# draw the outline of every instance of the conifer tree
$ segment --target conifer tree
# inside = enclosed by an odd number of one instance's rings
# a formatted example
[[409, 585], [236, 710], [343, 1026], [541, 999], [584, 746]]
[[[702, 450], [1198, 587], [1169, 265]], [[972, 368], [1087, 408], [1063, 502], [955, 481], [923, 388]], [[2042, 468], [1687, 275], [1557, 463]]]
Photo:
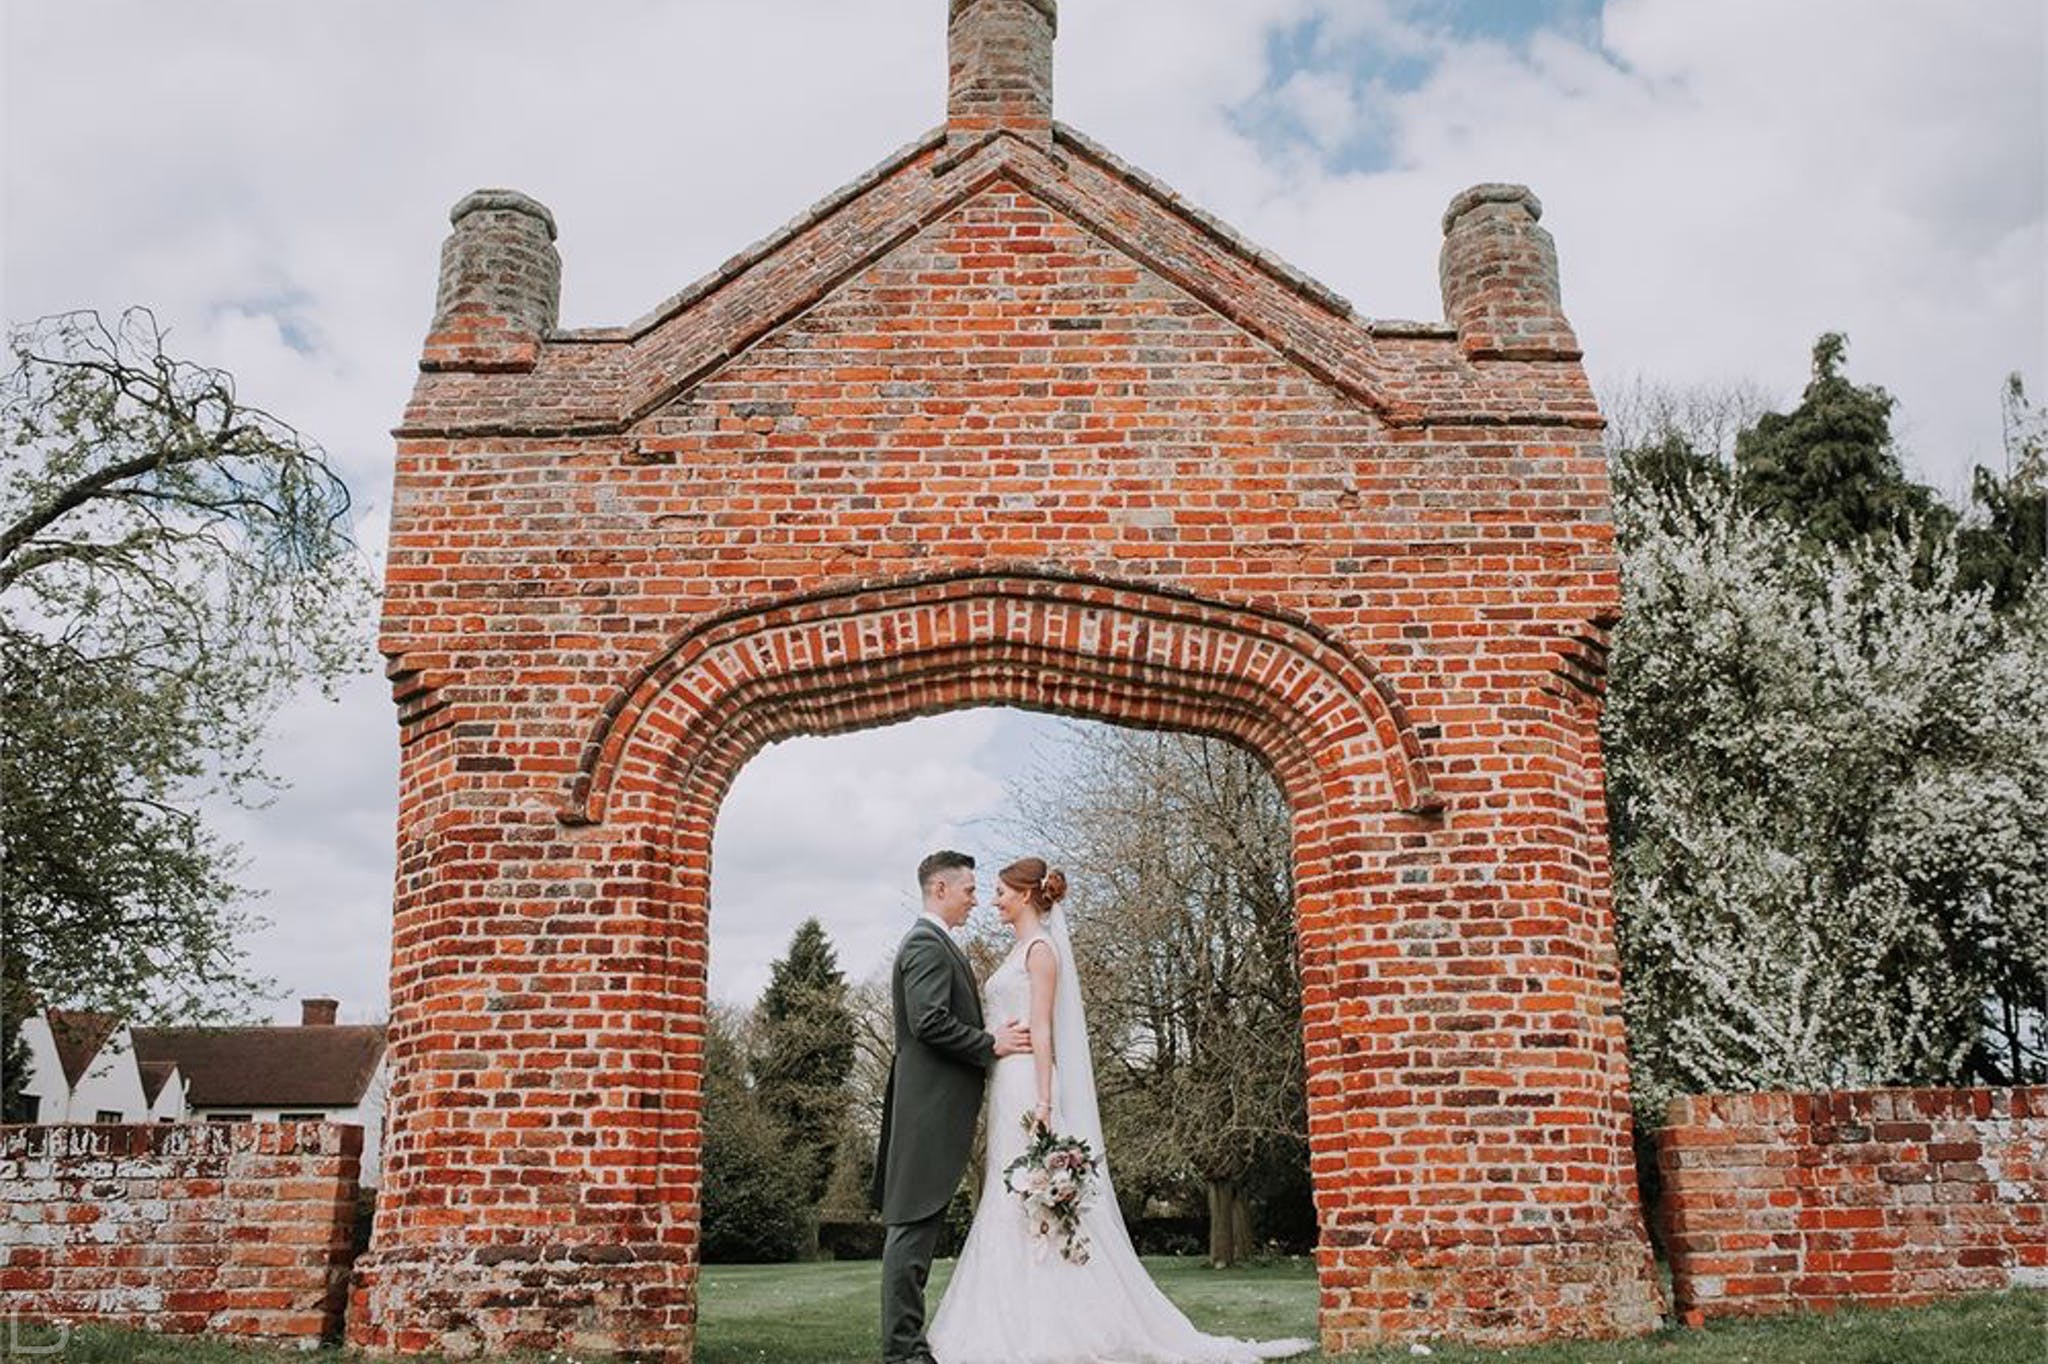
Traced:
[[807, 1192], [802, 1172], [793, 1168], [786, 1157], [786, 1134], [764, 1111], [747, 1078], [743, 1043], [744, 1021], [716, 1011], [707, 1019], [703, 1097], [704, 1131], [700, 1244], [706, 1263], [776, 1263], [796, 1260], [807, 1244], [809, 1222]]
[[1979, 466], [1974, 471], [1972, 497], [1976, 512], [1960, 532], [1958, 549], [1962, 580], [1969, 586], [1987, 586], [1992, 590], [1994, 606], [2003, 611], [2021, 599], [2048, 557], [2048, 413], [2029, 402], [2019, 374], [2008, 377], [2005, 398], [2004, 442], [2007, 468], [2003, 475]]
[[849, 1082], [855, 1059], [854, 1021], [847, 999], [847, 986], [833, 946], [820, 921], [811, 917], [797, 928], [786, 955], [771, 965], [771, 979], [756, 1009], [756, 1035], [751, 1067], [756, 1092], [764, 1111], [784, 1130], [800, 1165], [811, 1203], [821, 1200], [830, 1178], [833, 1157], [841, 1142], [850, 1106]]
[[1846, 547], [1882, 533], [1911, 538], [1923, 527], [1942, 532], [1953, 525], [1957, 516], [1928, 487], [1908, 479], [1889, 431], [1894, 399], [1881, 387], [1856, 385], [1841, 372], [1848, 341], [1841, 333], [1828, 333], [1818, 338], [1813, 351], [1813, 374], [1799, 405], [1787, 413], [1766, 413], [1735, 441], [1735, 478], [1744, 504], [1793, 527], [1809, 547]]

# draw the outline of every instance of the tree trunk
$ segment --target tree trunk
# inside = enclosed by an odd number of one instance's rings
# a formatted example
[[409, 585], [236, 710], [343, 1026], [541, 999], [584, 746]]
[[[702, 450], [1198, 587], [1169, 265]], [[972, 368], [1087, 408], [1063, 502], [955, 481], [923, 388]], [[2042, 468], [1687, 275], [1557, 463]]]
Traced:
[[1239, 1263], [1249, 1250], [1248, 1207], [1236, 1182], [1228, 1179], [1210, 1179], [1207, 1184], [1209, 1215], [1209, 1260], [1213, 1268], [1226, 1268]]

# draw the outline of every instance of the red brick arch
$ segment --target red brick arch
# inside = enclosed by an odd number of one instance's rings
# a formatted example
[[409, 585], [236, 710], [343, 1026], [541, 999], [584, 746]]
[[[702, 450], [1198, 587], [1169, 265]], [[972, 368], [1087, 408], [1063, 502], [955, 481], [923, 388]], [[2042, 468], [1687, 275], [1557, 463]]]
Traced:
[[1555, 248], [1525, 187], [1473, 186], [1443, 216], [1443, 321], [1373, 320], [1049, 115], [1053, 0], [953, 0], [949, 122], [629, 327], [561, 331], [553, 215], [517, 193], [483, 190], [457, 205], [418, 383], [400, 431], [383, 638], [399, 703], [402, 752], [392, 946], [392, 1092], [377, 1229], [357, 1272], [350, 1339], [372, 1350], [618, 1349], [681, 1362], [694, 1339], [709, 851], [719, 803], [745, 759], [778, 737], [832, 733], [983, 703], [1220, 735], [1263, 756], [1293, 807], [1323, 1339], [1330, 1351], [1432, 1335], [1498, 1341], [1647, 1330], [1657, 1294], [1636, 1198], [1598, 743], [1603, 636], [1620, 598], [1601, 419], [1562, 305]]
[[725, 783], [760, 745], [788, 735], [835, 733], [973, 704], [1006, 705], [1209, 734], [1238, 741], [1266, 758], [1296, 801], [1326, 803], [1341, 771], [1376, 775], [1378, 805], [1419, 815], [1441, 808], [1425, 769], [1422, 746], [1391, 690], [1365, 663], [1313, 625], [1273, 612], [1225, 605], [1145, 586], [1024, 571], [959, 573], [810, 596], [708, 620], [656, 655], [603, 707], [586, 742], [560, 817], [569, 825], [602, 822], [617, 804], [670, 824], [722, 796]]

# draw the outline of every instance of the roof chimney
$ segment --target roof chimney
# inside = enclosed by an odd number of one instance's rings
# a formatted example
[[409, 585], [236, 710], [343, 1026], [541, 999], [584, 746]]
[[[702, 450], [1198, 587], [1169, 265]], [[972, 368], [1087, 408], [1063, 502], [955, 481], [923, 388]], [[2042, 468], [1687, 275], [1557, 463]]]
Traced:
[[1052, 120], [1052, 48], [1057, 26], [1056, 0], [950, 0], [948, 137], [956, 146], [995, 129], [1006, 129], [1028, 140], [1050, 145]]
[[301, 1026], [332, 1026], [337, 1022], [338, 1000], [331, 998], [307, 998], [302, 1000]]
[[544, 335], [557, 324], [561, 262], [554, 244], [557, 229], [549, 209], [524, 194], [504, 189], [482, 189], [465, 196], [451, 211], [452, 234], [443, 243], [435, 313], [420, 361], [425, 370], [530, 371], [537, 362]]
[[1538, 224], [1543, 209], [1535, 194], [1523, 185], [1488, 183], [1474, 186], [1455, 196], [1444, 216], [1440, 274], [1446, 318], [1458, 328], [1463, 350], [1475, 359], [1578, 359], [1581, 350], [1562, 309], [1556, 251], [1550, 233]]

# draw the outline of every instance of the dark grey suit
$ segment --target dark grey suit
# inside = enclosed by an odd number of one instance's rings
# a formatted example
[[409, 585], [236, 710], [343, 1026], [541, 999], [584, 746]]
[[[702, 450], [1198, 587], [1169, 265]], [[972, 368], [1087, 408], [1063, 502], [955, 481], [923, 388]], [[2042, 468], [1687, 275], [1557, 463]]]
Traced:
[[885, 1361], [916, 1360], [930, 1356], [924, 1336], [924, 1289], [946, 1209], [966, 1167], [989, 1068], [994, 1060], [994, 1038], [985, 1030], [978, 990], [965, 957], [943, 929], [921, 917], [902, 941], [894, 966], [891, 991], [896, 1048], [885, 1099], [873, 1194], [887, 1228], [882, 1281], [882, 1329]]

